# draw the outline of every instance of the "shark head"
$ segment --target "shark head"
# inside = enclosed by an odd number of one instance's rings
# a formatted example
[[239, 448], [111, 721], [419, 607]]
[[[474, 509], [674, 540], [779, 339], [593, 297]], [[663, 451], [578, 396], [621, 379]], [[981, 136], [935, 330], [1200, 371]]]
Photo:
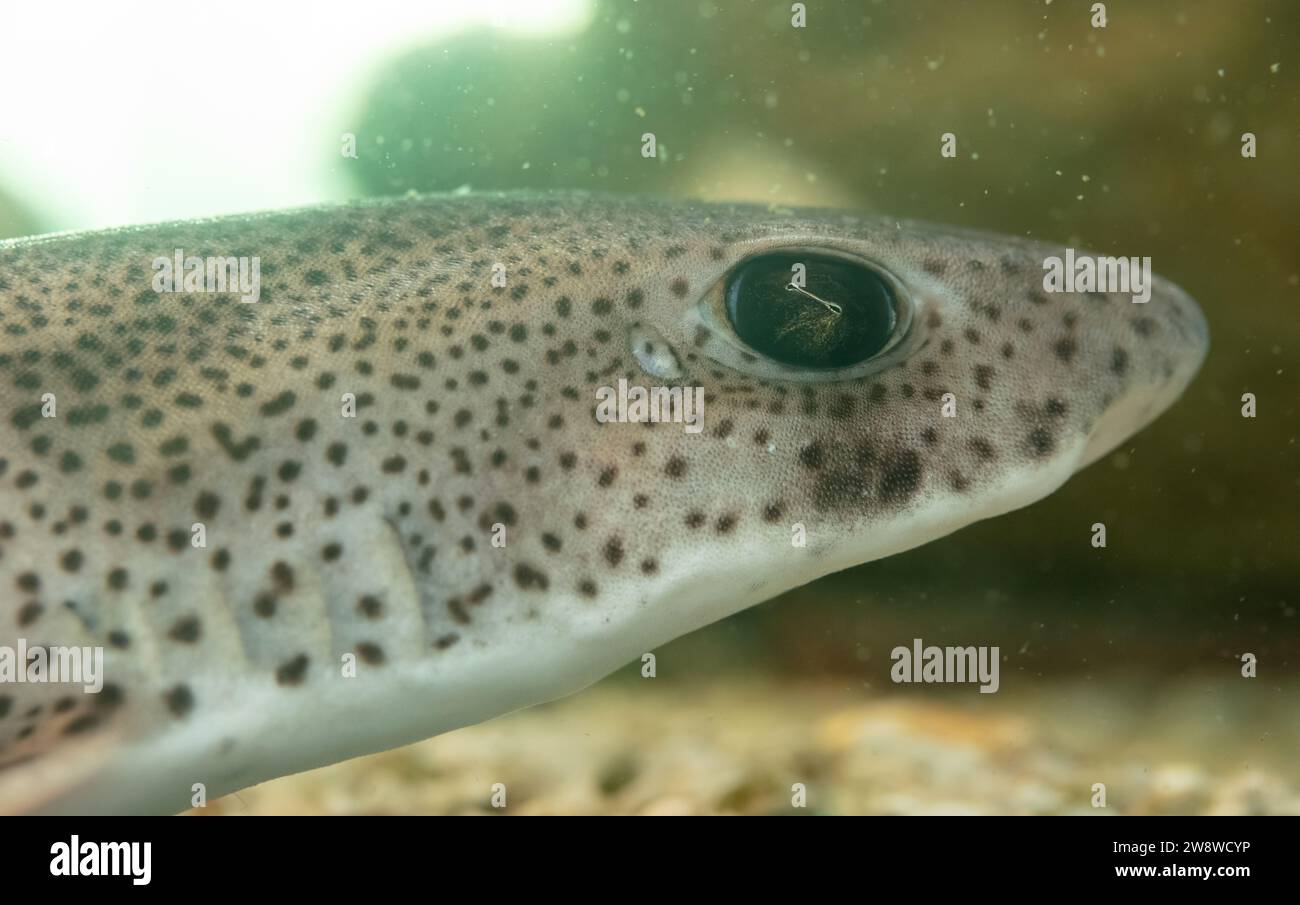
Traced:
[[1045, 263], [1067, 254], [1062, 247], [999, 235], [823, 211], [779, 211], [755, 208], [665, 208], [641, 239], [631, 271], [589, 284], [565, 326], [584, 342], [612, 336], [604, 346], [621, 355], [603, 370], [581, 353], [573, 359], [574, 408], [589, 404], [592, 383], [699, 387], [705, 404], [698, 425], [593, 422], [587, 411], [572, 419], [586, 432], [581, 465], [554, 505], [580, 505], [597, 540], [574, 589], [616, 594], [642, 637], [669, 637], [818, 576], [915, 547], [969, 524], [1033, 503], [1148, 424], [1179, 397], [1206, 357], [1209, 330], [1196, 304], [1180, 287], [1147, 272], [1145, 286], [1104, 287], [1068, 293], [1045, 290]]

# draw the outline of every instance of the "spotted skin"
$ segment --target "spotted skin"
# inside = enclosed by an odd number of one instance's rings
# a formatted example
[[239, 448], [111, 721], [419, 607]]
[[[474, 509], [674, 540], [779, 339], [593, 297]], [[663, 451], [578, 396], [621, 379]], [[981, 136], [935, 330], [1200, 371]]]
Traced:
[[[1206, 325], [1192, 299], [1162, 279], [1145, 306], [1115, 294], [1044, 294], [1041, 259], [1061, 249], [1012, 238], [823, 211], [660, 203], [592, 197], [503, 195], [408, 199], [0, 243], [0, 645], [103, 645], [107, 685], [98, 696], [56, 685], [0, 685], [0, 810], [173, 811], [189, 806], [196, 782], [212, 797], [276, 776], [415, 740], [575, 690], [676, 636], [831, 571], [891, 554], [1037, 499], [1150, 421], [1182, 392], [1207, 351]], [[903, 341], [869, 365], [828, 374], [793, 372], [740, 345], [715, 303], [726, 273], [753, 254], [801, 249], [852, 256], [890, 273], [914, 313]], [[690, 435], [678, 424], [598, 423], [594, 391], [618, 381], [705, 387], [704, 431]], [[254, 305], [229, 294], [156, 294], [151, 262], [180, 248], [188, 255], [259, 256], [263, 291]], [[676, 370], [667, 381], [646, 373], [632, 345], [647, 342]], [[57, 417], [42, 417], [43, 394], [54, 394]], [[949, 392], [958, 416], [939, 415]]]

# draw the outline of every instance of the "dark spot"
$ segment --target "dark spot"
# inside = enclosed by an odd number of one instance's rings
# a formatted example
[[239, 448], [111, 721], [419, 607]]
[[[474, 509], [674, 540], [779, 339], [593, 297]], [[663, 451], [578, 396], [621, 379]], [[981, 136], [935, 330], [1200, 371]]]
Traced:
[[1138, 335], [1145, 338], [1152, 336], [1156, 329], [1156, 323], [1151, 317], [1139, 317], [1132, 321], [1133, 328]]
[[92, 714], [85, 714], [69, 722], [62, 732], [66, 735], [76, 735], [91, 730], [100, 724], [100, 718]]
[[381, 647], [377, 644], [367, 641], [362, 641], [357, 644], [356, 649], [357, 654], [363, 661], [369, 665], [382, 665], [385, 661], [385, 656]]
[[799, 460], [804, 467], [813, 470], [820, 469], [824, 463], [825, 453], [820, 441], [814, 441], [802, 449], [799, 453]]
[[515, 567], [513, 575], [516, 583], [521, 589], [535, 589], [545, 591], [549, 586], [549, 580], [543, 572], [525, 563], [520, 563]]
[[192, 709], [194, 704], [193, 694], [189, 687], [182, 684], [174, 687], [164, 694], [164, 698], [169, 711], [178, 718], [186, 716]]
[[277, 600], [270, 594], [263, 593], [259, 595], [255, 600], [253, 606], [254, 612], [259, 618], [268, 619], [273, 618], [277, 609]]
[[1051, 452], [1054, 446], [1054, 442], [1050, 433], [1044, 428], [1039, 427], [1029, 433], [1028, 440], [1031, 450], [1035, 456], [1044, 456]]
[[306, 654], [300, 654], [283, 663], [276, 669], [275, 676], [278, 684], [287, 686], [301, 684], [305, 676], [309, 660]]
[[1129, 356], [1126, 350], [1120, 347], [1116, 347], [1112, 353], [1110, 368], [1111, 372], [1117, 376], [1123, 377], [1127, 372], [1129, 365]]
[[287, 563], [283, 561], [277, 561], [271, 568], [270, 573], [273, 581], [281, 592], [287, 592], [292, 590], [295, 583], [295, 576], [292, 567]]
[[44, 609], [42, 605], [35, 601], [30, 601], [23, 605], [19, 610], [17, 616], [17, 624], [21, 627], [26, 627], [31, 625], [37, 621], [43, 613]]
[[243, 440], [237, 442], [234, 437], [233, 429], [225, 423], [217, 423], [212, 426], [212, 434], [222, 448], [231, 459], [238, 462], [246, 459], [260, 447], [260, 438], [254, 435], [250, 435]]
[[914, 494], [919, 486], [922, 473], [921, 458], [915, 450], [909, 449], [887, 457], [883, 464], [878, 491], [881, 499], [887, 502], [901, 502]]
[[499, 522], [507, 526], [514, 526], [517, 522], [517, 513], [513, 506], [506, 502], [499, 502], [495, 506], [493, 511], [496, 518]]
[[975, 437], [968, 440], [968, 445], [980, 460], [985, 462], [993, 460], [995, 456], [995, 452], [993, 446], [985, 439], [981, 437]]
[[288, 411], [295, 403], [296, 399], [295, 394], [291, 391], [286, 390], [282, 392], [275, 398], [262, 405], [260, 409], [261, 413], [264, 417], [273, 417]]
[[133, 448], [129, 443], [123, 442], [119, 442], [108, 447], [106, 453], [111, 460], [124, 464], [133, 464], [135, 461], [135, 453]]
[[198, 618], [193, 616], [188, 616], [176, 621], [168, 635], [174, 640], [185, 643], [193, 643], [198, 641], [201, 635], [201, 624]]
[[624, 556], [624, 551], [621, 539], [617, 537], [610, 537], [604, 546], [603, 551], [604, 558], [611, 567], [615, 567], [620, 564]]

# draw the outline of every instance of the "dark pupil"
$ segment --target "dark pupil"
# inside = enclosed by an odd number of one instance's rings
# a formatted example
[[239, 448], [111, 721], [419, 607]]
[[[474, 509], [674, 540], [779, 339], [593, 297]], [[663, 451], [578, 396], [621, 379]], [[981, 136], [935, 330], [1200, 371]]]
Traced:
[[[897, 324], [891, 289], [882, 277], [865, 266], [834, 257], [805, 254], [776, 254], [759, 257], [742, 264], [731, 276], [726, 288], [726, 312], [740, 338], [755, 350], [779, 362], [797, 367], [825, 369], [844, 367], [864, 361], [881, 351], [888, 343]], [[794, 279], [796, 263], [805, 268], [803, 293], [789, 287]]]

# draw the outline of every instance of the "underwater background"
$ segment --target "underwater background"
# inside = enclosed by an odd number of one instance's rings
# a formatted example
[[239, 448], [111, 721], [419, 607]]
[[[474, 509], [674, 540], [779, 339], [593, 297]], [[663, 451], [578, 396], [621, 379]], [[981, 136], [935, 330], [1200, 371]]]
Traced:
[[[0, 238], [424, 191], [563, 189], [849, 208], [1057, 241], [1105, 254], [1142, 256], [1197, 298], [1211, 325], [1210, 357], [1182, 400], [1152, 425], [1039, 503], [911, 551], [800, 588], [658, 650], [658, 678], [643, 680], [635, 664], [579, 695], [403, 749], [272, 782], [213, 803], [204, 813], [490, 813], [487, 788], [511, 776], [510, 813], [790, 813], [790, 784], [807, 784], [810, 813], [1300, 813], [1300, 447], [1300, 53], [1300, 4], [1283, 0], [1109, 2], [1106, 28], [1092, 27], [1091, 2], [907, 0], [807, 4], [807, 28], [791, 27], [791, 3], [738, 0], [575, 0], [410, 4], [380, 1], [313, 14], [239, 1], [200, 11], [146, 1], [81, 12], [77, 29], [60, 29], [60, 5], [6, 11], [0, 54]], [[889, 652], [919, 636], [928, 644], [1000, 645], [1002, 690], [890, 684]], [[641, 134], [658, 136], [659, 158], [641, 157]], [[939, 156], [940, 135], [957, 135], [958, 157]], [[1242, 654], [1258, 657], [1258, 678], [1241, 677]], [[1095, 782], [1107, 783], [1108, 807], [1090, 806]], [[1107, 524], [1108, 546], [1090, 544], [1093, 523]], [[1257, 397], [1257, 417], [1242, 417], [1242, 394]], [[1242, 133], [1254, 134], [1258, 156], [1242, 156]]]

